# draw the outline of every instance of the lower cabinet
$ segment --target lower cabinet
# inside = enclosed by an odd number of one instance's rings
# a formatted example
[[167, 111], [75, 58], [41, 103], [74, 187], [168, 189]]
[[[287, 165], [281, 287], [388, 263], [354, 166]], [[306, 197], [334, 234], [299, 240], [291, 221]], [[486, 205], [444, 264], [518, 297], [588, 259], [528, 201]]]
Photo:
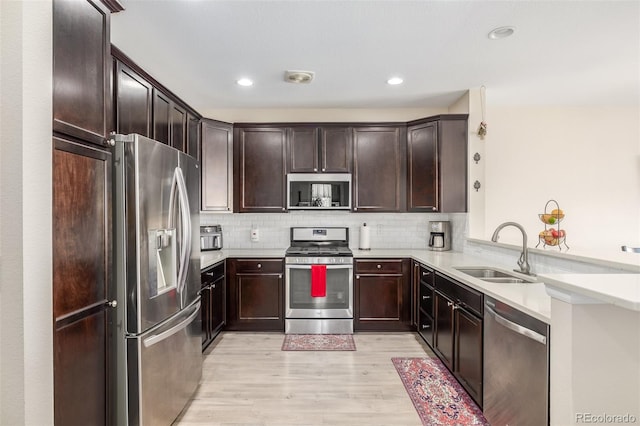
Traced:
[[433, 348], [434, 314], [434, 290], [433, 285], [434, 271], [422, 265], [418, 264], [416, 269], [414, 266], [414, 273], [418, 274], [413, 283], [417, 287], [415, 292], [416, 298], [414, 308], [417, 314], [417, 331], [428, 344]]
[[483, 358], [483, 294], [436, 272], [434, 283], [434, 301], [433, 308], [435, 325], [432, 348], [442, 361], [446, 365], [477, 404], [482, 408]]
[[225, 271], [224, 262], [221, 262], [202, 271], [201, 278], [202, 285], [201, 290], [202, 334], [202, 349], [205, 350], [213, 341], [224, 325], [226, 316], [225, 283]]
[[284, 331], [284, 263], [282, 259], [234, 259], [227, 259], [227, 276], [228, 280], [227, 305], [227, 323], [226, 330], [245, 331]]
[[354, 326], [354, 331], [404, 331], [411, 330], [411, 296], [410, 263], [409, 259], [357, 259], [355, 263], [355, 302], [354, 311], [355, 315]]

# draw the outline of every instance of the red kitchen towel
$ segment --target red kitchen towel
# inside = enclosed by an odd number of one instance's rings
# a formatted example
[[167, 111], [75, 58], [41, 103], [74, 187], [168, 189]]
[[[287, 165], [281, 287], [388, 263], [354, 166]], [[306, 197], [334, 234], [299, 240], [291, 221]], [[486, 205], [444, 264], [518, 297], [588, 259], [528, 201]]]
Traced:
[[326, 297], [326, 265], [311, 265], [311, 297]]

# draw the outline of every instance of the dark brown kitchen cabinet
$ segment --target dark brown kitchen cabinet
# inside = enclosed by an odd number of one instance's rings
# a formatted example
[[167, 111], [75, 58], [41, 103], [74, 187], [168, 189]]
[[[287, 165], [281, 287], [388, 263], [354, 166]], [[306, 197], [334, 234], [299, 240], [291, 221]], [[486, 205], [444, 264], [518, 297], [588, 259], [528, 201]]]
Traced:
[[414, 121], [408, 123], [407, 134], [407, 210], [418, 212], [467, 212], [467, 121], [468, 115], [461, 115], [442, 115]]
[[226, 320], [225, 268], [224, 261], [202, 270], [201, 277], [201, 304], [202, 326], [202, 347], [203, 351], [211, 344], [224, 325]]
[[403, 331], [411, 329], [411, 298], [410, 261], [406, 259], [357, 259], [354, 264], [355, 284], [354, 311], [355, 315], [354, 326], [354, 331]]
[[111, 46], [111, 52], [115, 61], [114, 77], [115, 123], [114, 128], [116, 132], [124, 134], [137, 133], [164, 143], [198, 158], [199, 130], [200, 116], [183, 102], [178, 97], [152, 77], [115, 46]]
[[286, 212], [285, 180], [286, 176], [286, 141], [287, 129], [278, 127], [240, 127], [236, 126], [234, 130], [234, 212]]
[[227, 259], [227, 266], [228, 289], [227, 298], [227, 330], [246, 331], [284, 331], [284, 264], [282, 259]]
[[152, 137], [151, 126], [152, 122], [153, 88], [151, 84], [128, 66], [119, 61], [116, 61], [115, 70], [116, 76], [114, 80], [115, 102], [115, 111], [116, 119], [115, 128], [117, 133], [122, 134], [136, 133], [148, 137]]
[[200, 156], [201, 166], [201, 211], [230, 211], [232, 207], [231, 184], [233, 177], [233, 128], [232, 124], [207, 119], [203, 119], [201, 126], [201, 152]]
[[108, 307], [107, 302], [111, 300], [112, 265], [111, 248], [111, 153], [69, 141], [58, 137], [53, 137], [53, 201], [53, 334], [54, 356], [54, 424], [112, 424], [113, 402], [110, 390], [114, 387], [110, 381], [113, 360], [110, 356], [112, 345], [109, 328], [114, 310]]
[[434, 312], [435, 328], [433, 340], [433, 347], [434, 351], [478, 405], [482, 407], [483, 371], [483, 294], [436, 272], [434, 284]]
[[105, 144], [111, 119], [110, 78], [110, 12], [100, 1], [86, 0], [54, 0], [53, 6], [53, 131], [72, 136], [99, 145]]
[[434, 344], [433, 340], [434, 322], [434, 290], [433, 286], [434, 272], [433, 270], [414, 261], [414, 282], [414, 303], [412, 306], [414, 310], [414, 323], [418, 332], [425, 341], [431, 348]]
[[342, 126], [307, 127], [293, 127], [289, 128], [288, 158], [289, 164], [288, 172], [293, 173], [350, 173], [352, 168], [352, 159], [351, 128]]
[[354, 161], [353, 184], [353, 210], [360, 212], [398, 212], [405, 209], [406, 151], [405, 131], [406, 126], [395, 126], [365, 127], [353, 127], [353, 157]]
[[289, 160], [289, 171], [293, 173], [299, 172], [314, 173], [320, 171], [319, 162], [319, 151], [318, 128], [314, 127], [303, 127], [299, 128], [296, 127], [288, 129], [288, 136], [289, 140], [288, 144]]
[[192, 112], [187, 112], [187, 133], [186, 152], [190, 155], [198, 160], [201, 160], [199, 150], [201, 135], [200, 127], [201, 123], [201, 119], [197, 116], [191, 113]]
[[177, 104], [172, 102], [171, 107], [171, 146], [182, 152], [186, 152], [187, 120], [187, 114], [186, 109]]
[[432, 121], [421, 125], [409, 126], [407, 130], [407, 161], [408, 167], [407, 192], [407, 211], [424, 211], [433, 212], [438, 211], [438, 190], [437, 123]]
[[171, 145], [171, 133], [172, 103], [168, 96], [154, 88], [153, 91], [153, 139], [168, 145]]

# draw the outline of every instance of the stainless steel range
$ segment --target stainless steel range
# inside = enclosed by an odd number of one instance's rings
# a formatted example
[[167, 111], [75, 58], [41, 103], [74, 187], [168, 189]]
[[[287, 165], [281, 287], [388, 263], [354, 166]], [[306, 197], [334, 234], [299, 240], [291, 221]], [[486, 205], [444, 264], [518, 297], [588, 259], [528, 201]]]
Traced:
[[285, 282], [286, 292], [285, 334], [353, 334], [353, 255], [349, 247], [348, 228], [338, 227], [291, 227], [291, 245], [285, 254], [286, 274]]

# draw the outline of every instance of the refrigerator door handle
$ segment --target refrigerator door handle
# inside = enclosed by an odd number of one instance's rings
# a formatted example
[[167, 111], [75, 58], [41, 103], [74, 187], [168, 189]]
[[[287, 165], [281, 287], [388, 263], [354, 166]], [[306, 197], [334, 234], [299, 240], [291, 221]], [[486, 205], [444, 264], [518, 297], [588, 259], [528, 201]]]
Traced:
[[166, 339], [176, 333], [185, 328], [199, 315], [201, 303], [199, 301], [193, 308], [194, 310], [185, 320], [167, 330], [157, 334], [153, 334], [147, 338], [143, 340], [144, 347], [149, 347], [161, 341]]
[[175, 175], [177, 184], [182, 230], [182, 242], [180, 264], [178, 278], [178, 290], [181, 294], [186, 284], [187, 274], [191, 252], [192, 237], [191, 214], [189, 206], [189, 202], [187, 188], [182, 171], [179, 167], [175, 169]]

